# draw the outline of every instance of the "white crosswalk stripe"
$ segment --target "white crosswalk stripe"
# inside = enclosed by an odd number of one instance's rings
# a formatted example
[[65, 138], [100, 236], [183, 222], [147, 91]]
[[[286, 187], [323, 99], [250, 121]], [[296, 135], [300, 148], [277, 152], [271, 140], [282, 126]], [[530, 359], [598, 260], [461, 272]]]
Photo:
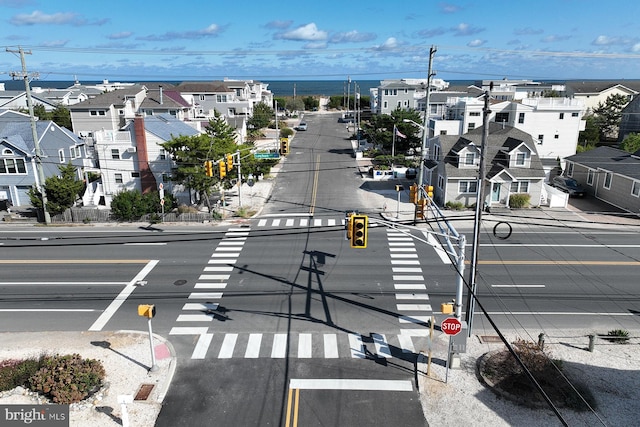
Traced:
[[[310, 226], [315, 227], [332, 227], [339, 226], [344, 224], [344, 218], [307, 218], [304, 217], [300, 218], [260, 218], [254, 226], [256, 228], [284, 227], [288, 228], [301, 227], [306, 227]], [[370, 226], [374, 225], [370, 220]]]

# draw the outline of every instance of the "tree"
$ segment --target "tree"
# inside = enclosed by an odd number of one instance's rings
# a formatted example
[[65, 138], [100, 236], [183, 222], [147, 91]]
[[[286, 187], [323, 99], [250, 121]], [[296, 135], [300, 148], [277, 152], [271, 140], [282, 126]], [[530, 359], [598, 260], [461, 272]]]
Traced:
[[[406, 119], [422, 125], [422, 119], [419, 112], [414, 110], [405, 110], [397, 108], [390, 114], [380, 114], [372, 116], [369, 122], [364, 124], [363, 128], [368, 138], [371, 138], [375, 143], [382, 144], [383, 149], [387, 152], [395, 151], [395, 154], [402, 153], [410, 149], [414, 149], [421, 146], [422, 134], [420, 127], [410, 122], [405, 122]], [[395, 150], [393, 150], [394, 137], [393, 134], [394, 126], [405, 138], [400, 137], [396, 134], [395, 141]]]
[[[208, 177], [205, 173], [204, 162], [209, 160], [215, 163], [225, 159], [227, 154], [235, 153], [237, 146], [235, 140], [235, 130], [227, 124], [222, 116], [216, 112], [215, 117], [210, 120], [205, 135], [175, 137], [161, 146], [170, 153], [177, 166], [173, 172], [173, 180], [178, 183], [183, 184], [197, 193], [200, 201], [204, 201], [211, 212], [210, 198], [213, 186], [231, 186], [229, 181], [235, 172], [231, 170], [224, 179], [218, 176]], [[218, 170], [216, 165], [213, 170]]]
[[253, 127], [255, 129], [261, 129], [267, 127], [274, 117], [274, 110], [270, 106], [262, 102], [255, 105], [253, 111], [253, 115], [248, 121], [248, 125]]
[[[59, 176], [48, 177], [45, 181], [44, 190], [47, 196], [47, 211], [52, 215], [56, 215], [61, 213], [73, 206], [85, 187], [85, 183], [77, 178], [76, 167], [70, 164], [57, 166], [60, 172]], [[42, 209], [42, 195], [40, 191], [33, 186], [28, 193], [32, 205], [38, 208]]]
[[34, 110], [34, 115], [41, 120], [50, 120], [62, 127], [72, 130], [72, 125], [70, 116], [70, 112], [68, 108], [61, 104], [57, 104], [53, 111], [47, 112], [43, 104], [35, 104], [33, 108]]
[[318, 108], [319, 106], [319, 100], [311, 96], [308, 96], [303, 98], [304, 108], [306, 110], [313, 110]]
[[621, 94], [613, 94], [608, 96], [604, 104], [601, 101], [593, 111], [596, 117], [600, 130], [600, 135], [601, 139], [607, 139], [616, 138], [618, 127], [620, 123], [622, 115], [622, 110], [627, 104], [629, 102], [627, 97]]
[[578, 139], [578, 150], [586, 151], [587, 147], [594, 147], [600, 140], [600, 129], [597, 118], [593, 115], [586, 115], [585, 118], [585, 130], [580, 131]]
[[630, 153], [634, 153], [640, 149], [640, 134], [635, 133], [631, 133], [626, 136], [624, 140], [620, 143], [619, 148]]
[[286, 102], [285, 107], [288, 111], [301, 111], [305, 109], [305, 103], [299, 98], [291, 98]]

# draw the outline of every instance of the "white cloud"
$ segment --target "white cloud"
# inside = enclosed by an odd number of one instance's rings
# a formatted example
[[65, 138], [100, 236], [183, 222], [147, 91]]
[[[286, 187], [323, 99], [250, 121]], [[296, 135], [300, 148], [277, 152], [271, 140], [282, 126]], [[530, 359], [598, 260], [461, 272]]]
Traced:
[[478, 47], [484, 45], [486, 42], [486, 40], [476, 39], [471, 41], [466, 45], [469, 47]]
[[87, 25], [102, 25], [108, 21], [108, 19], [103, 19], [91, 22], [75, 13], [69, 12], [62, 12], [51, 14], [46, 14], [37, 10], [29, 14], [20, 14], [13, 16], [10, 20], [11, 25], [24, 26], [44, 24], [55, 25], [74, 25], [78, 26]]
[[478, 27], [474, 27], [466, 23], [461, 23], [456, 26], [457, 27], [452, 28], [452, 32], [453, 31], [455, 36], [466, 36], [478, 33], [484, 31], [484, 28]]
[[373, 33], [361, 33], [356, 30], [340, 33], [338, 33], [332, 36], [330, 41], [333, 43], [355, 43], [369, 41], [375, 39], [376, 35]]
[[223, 31], [223, 27], [216, 24], [212, 24], [203, 29], [178, 32], [168, 32], [158, 35], [151, 35], [137, 38], [140, 40], [153, 41], [169, 41], [177, 39], [200, 39], [217, 36]]
[[374, 50], [383, 51], [387, 51], [397, 49], [400, 45], [400, 44], [395, 37], [390, 37], [381, 45], [376, 46], [375, 45]]
[[291, 31], [279, 34], [274, 37], [287, 40], [300, 41], [321, 41], [326, 40], [328, 36], [327, 32], [318, 29], [315, 23], [310, 23], [299, 27]]
[[108, 39], [115, 40], [122, 39], [130, 37], [133, 33], [128, 31], [123, 31], [125, 32], [114, 33], [107, 36]]

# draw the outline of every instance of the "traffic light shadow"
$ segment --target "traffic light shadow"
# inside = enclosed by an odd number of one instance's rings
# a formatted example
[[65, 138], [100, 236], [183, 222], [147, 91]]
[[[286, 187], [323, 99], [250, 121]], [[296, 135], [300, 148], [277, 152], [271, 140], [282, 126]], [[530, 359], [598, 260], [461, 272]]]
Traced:
[[91, 341], [90, 344], [94, 346], [103, 348], [107, 349], [141, 367], [148, 371], [152, 368], [144, 364], [125, 354], [111, 347], [111, 343], [108, 341]]

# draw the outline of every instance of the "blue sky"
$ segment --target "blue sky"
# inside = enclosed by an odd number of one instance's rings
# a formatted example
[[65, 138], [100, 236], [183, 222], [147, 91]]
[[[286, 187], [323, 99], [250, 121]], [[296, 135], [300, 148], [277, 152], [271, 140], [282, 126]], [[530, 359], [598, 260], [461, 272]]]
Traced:
[[[423, 0], [313, 1], [265, 0], [244, 2], [191, 0], [180, 2], [153, 1], [43, 0], [0, 0], [0, 44], [6, 48], [31, 50], [26, 59], [28, 70], [47, 80], [71, 80], [76, 76], [81, 80], [214, 80], [226, 77], [269, 80], [343, 80], [348, 76], [360, 80], [427, 76], [429, 47], [436, 46], [433, 68], [438, 78], [457, 80], [508, 78], [547, 79], [640, 79], [640, 3], [620, 0], [549, 0], [437, 1]], [[0, 59], [0, 80], [10, 79], [8, 72], [20, 69], [20, 58], [4, 49]]]

